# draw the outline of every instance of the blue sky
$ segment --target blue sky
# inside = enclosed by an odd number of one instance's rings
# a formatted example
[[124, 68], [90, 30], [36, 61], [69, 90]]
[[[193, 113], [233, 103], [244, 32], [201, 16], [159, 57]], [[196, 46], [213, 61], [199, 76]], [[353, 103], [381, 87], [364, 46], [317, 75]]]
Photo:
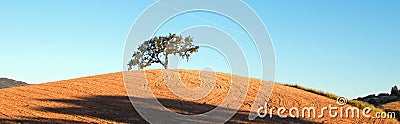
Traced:
[[[334, 1], [304, 0], [300, 1], [292, 0], [275, 1], [267, 0], [243, 0], [256, 11], [268, 29], [274, 45], [276, 54], [276, 81], [284, 83], [296, 83], [308, 87], [319, 89], [352, 98], [373, 93], [388, 92], [394, 84], [400, 85], [400, 53], [399, 49], [400, 43], [400, 0], [354, 0], [350, 1], [338, 0]], [[0, 2], [0, 54], [1, 58], [0, 65], [0, 76], [33, 83], [40, 83], [113, 72], [122, 71], [122, 58], [126, 37], [136, 19], [153, 1], [138, 0], [134, 1], [122, 0], [117, 1], [81, 0], [39, 0], [33, 1], [10, 0]], [[197, 58], [193, 58], [193, 63], [202, 63], [201, 55], [214, 53], [204, 50]], [[193, 25], [202, 23], [193, 19], [182, 23]], [[169, 29], [168, 26], [176, 26], [180, 28], [185, 25], [174, 25], [172, 20], [165, 30]], [[216, 71], [226, 71], [226, 67], [221, 67]], [[215, 60], [221, 60], [221, 56], [215, 55]], [[198, 16], [209, 17], [213, 15], [203, 15]], [[231, 27], [229, 22], [224, 26]], [[191, 67], [189, 64], [182, 67]]]

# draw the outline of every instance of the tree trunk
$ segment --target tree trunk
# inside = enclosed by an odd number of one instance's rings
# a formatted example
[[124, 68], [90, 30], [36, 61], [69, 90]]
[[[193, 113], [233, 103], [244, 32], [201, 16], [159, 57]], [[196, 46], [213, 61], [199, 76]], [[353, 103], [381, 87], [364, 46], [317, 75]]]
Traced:
[[168, 69], [168, 54], [166, 54], [165, 58], [164, 69]]

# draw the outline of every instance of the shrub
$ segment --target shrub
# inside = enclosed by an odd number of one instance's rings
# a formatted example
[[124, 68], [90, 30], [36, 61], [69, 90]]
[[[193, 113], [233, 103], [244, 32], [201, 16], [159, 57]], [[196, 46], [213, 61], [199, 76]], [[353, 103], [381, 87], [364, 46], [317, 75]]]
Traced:
[[391, 91], [391, 95], [396, 96], [400, 96], [400, 92], [397, 86], [395, 85], [396, 86], [392, 87]]
[[390, 94], [386, 93], [382, 93], [378, 94], [378, 96], [390, 96]]

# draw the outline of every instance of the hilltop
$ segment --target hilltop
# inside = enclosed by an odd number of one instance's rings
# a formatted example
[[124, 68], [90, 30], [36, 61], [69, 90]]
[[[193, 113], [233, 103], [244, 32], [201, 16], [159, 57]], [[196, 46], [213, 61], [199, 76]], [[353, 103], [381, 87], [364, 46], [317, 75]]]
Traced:
[[[144, 123], [146, 122], [136, 111], [130, 102], [125, 87], [123, 80], [123, 73], [112, 73], [73, 79], [54, 82], [10, 88], [0, 90], [0, 122], [18, 122], [44, 123], [48, 122], [57, 123]], [[161, 103], [172, 111], [185, 114], [202, 113], [212, 109], [219, 105], [230, 89], [230, 78], [245, 79], [245, 78], [223, 73], [217, 73], [217, 80], [215, 88], [206, 97], [196, 100], [187, 100], [181, 99], [169, 90], [162, 80], [162, 74], [160, 70], [149, 70], [145, 72], [149, 84], [148, 85]], [[383, 119], [361, 118], [330, 118], [327, 112], [322, 118], [278, 118], [276, 112], [273, 112], [272, 118], [258, 118], [252, 121], [247, 120], [247, 116], [250, 112], [260, 84], [262, 81], [250, 78], [250, 81], [247, 94], [238, 94], [245, 96], [245, 100], [240, 109], [228, 122], [231, 123], [397, 123], [392, 120]], [[296, 107], [300, 108], [304, 107], [313, 106], [320, 110], [322, 106], [337, 105], [336, 101], [326, 97], [295, 88], [274, 83], [274, 88], [268, 102], [271, 107], [283, 107], [287, 108]], [[187, 70], [179, 70], [184, 84], [190, 88], [198, 87], [200, 80], [198, 79], [199, 71]], [[131, 75], [137, 75], [144, 72], [140, 71], [133, 71]], [[134, 81], [142, 81], [136, 77], [131, 77]], [[138, 98], [137, 99], [146, 100], [149, 98]], [[351, 105], [346, 105], [343, 107], [348, 107]]]

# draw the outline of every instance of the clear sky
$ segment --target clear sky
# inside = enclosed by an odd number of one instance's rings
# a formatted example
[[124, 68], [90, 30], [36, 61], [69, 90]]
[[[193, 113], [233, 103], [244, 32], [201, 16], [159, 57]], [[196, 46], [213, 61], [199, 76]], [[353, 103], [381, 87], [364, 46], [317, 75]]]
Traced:
[[[400, 85], [400, 7], [400, 0], [354, 0], [350, 1], [340, 0], [331, 1], [311, 0], [243, 0], [254, 9], [264, 22], [268, 29], [274, 45], [276, 54], [276, 81], [283, 83], [294, 83], [309, 87], [326, 91], [352, 98], [373, 93], [388, 92], [394, 84]], [[5, 77], [32, 83], [40, 83], [113, 72], [122, 71], [122, 58], [126, 37], [131, 27], [142, 11], [154, 2], [150, 0], [120, 0], [116, 1], [98, 0], [37, 0], [33, 1], [13, 0], [5, 0], [0, 2], [0, 77]], [[185, 25], [204, 24], [197, 19], [190, 19], [183, 22], [177, 16], [175, 23], [171, 20], [170, 25], [166, 25], [165, 30], [160, 29], [159, 34], [173, 27], [177, 31]], [[198, 63], [212, 63], [194, 55], [193, 62]], [[203, 15], [199, 13], [199, 17], [210, 17], [214, 15]], [[213, 54], [203, 49], [204, 54]], [[220, 67], [221, 71], [226, 71], [226, 67]], [[227, 22], [224, 27], [232, 27]], [[218, 61], [221, 56], [215, 55]], [[176, 25], [177, 21], [183, 24]], [[181, 17], [186, 19], [185, 14]]]

